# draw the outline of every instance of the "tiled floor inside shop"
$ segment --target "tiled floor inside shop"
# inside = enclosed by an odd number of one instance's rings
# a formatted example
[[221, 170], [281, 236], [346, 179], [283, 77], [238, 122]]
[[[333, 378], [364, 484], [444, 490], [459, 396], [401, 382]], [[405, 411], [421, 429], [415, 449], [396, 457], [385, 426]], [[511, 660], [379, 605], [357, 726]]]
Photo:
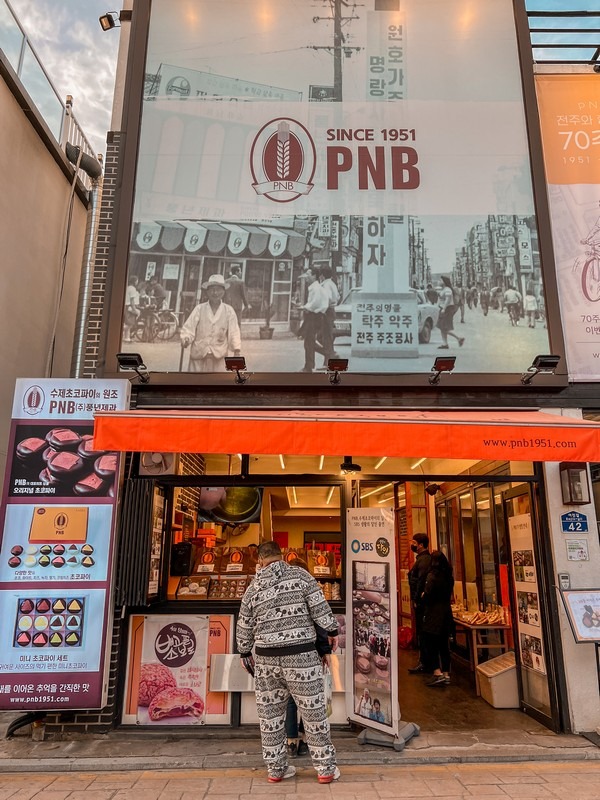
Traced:
[[543, 733], [548, 730], [529, 716], [518, 709], [495, 709], [475, 693], [474, 680], [465, 666], [452, 665], [451, 685], [442, 687], [426, 687], [428, 676], [408, 674], [408, 669], [418, 663], [418, 655], [416, 651], [399, 650], [399, 698], [402, 719], [418, 724], [422, 731], [468, 731], [489, 729], [536, 732]]

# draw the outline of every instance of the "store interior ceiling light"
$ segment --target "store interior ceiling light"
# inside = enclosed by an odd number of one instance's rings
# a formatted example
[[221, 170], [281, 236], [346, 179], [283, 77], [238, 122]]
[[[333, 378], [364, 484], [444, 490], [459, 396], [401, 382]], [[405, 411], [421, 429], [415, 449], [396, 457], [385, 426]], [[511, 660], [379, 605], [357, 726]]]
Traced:
[[418, 467], [422, 464], [423, 464], [427, 457], [423, 457], [418, 460], [411, 465], [410, 468], [412, 470], [416, 469]]
[[340, 373], [347, 371], [349, 362], [348, 359], [336, 358], [330, 358], [327, 363], [327, 367], [330, 384], [337, 385], [341, 383]]
[[333, 494], [335, 490], [335, 486], [331, 486], [328, 492], [326, 500], [326, 505], [329, 505], [331, 501]]
[[534, 359], [531, 365], [521, 377], [521, 383], [525, 385], [530, 384], [534, 377], [539, 374], [554, 374], [560, 361], [561, 357], [557, 355], [537, 355]]
[[321, 455], [319, 461], [319, 471], [321, 471], [323, 470], [325, 457], [324, 455]]
[[436, 357], [433, 365], [431, 369], [431, 373], [429, 377], [429, 383], [432, 385], [437, 385], [440, 381], [441, 374], [446, 372], [451, 373], [454, 369], [456, 360], [456, 356], [443, 356], [439, 357]]
[[382, 465], [387, 459], [387, 457], [382, 457], [382, 458], [378, 460], [374, 467], [375, 470], [379, 469]]
[[279, 459], [282, 470], [285, 470], [286, 468], [284, 457], [282, 454], [279, 454]]
[[246, 370], [246, 361], [244, 356], [234, 356], [232, 357], [225, 357], [225, 366], [227, 371], [234, 372], [236, 373], [236, 377], [235, 382], [238, 384], [243, 384], [249, 379], [249, 374]]
[[344, 456], [344, 460], [342, 464], [340, 464], [340, 470], [343, 475], [351, 475], [362, 471], [362, 467], [358, 464], [352, 462], [352, 456]]
[[138, 353], [128, 353], [118, 353], [116, 356], [119, 368], [122, 370], [133, 370], [138, 376], [141, 383], [147, 383], [151, 380], [146, 366], [143, 361], [142, 356]]
[[391, 482], [364, 493], [359, 496], [361, 500], [372, 495], [377, 494], [393, 486]]

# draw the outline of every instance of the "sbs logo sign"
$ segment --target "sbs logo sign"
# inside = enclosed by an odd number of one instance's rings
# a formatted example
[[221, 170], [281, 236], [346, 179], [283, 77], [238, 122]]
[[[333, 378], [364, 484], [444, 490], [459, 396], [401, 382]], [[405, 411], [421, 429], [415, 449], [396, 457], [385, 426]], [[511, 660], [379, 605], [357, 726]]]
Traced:
[[250, 156], [253, 186], [257, 194], [262, 195], [275, 202], [289, 202], [309, 193], [314, 186], [312, 182], [316, 165], [316, 152], [313, 140], [307, 129], [300, 123], [290, 118], [277, 118], [264, 125], [254, 139]]

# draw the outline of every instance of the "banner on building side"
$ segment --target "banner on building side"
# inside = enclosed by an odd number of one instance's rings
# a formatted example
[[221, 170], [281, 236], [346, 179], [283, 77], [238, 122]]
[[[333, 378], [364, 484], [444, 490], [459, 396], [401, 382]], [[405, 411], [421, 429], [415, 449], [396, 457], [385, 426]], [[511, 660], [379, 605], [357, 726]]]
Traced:
[[181, 725], [204, 724], [206, 715], [207, 670], [209, 627], [210, 617], [205, 615], [177, 616], [155, 616], [144, 617], [142, 656], [139, 679], [137, 723], [141, 725]]
[[[308, 0], [282, 0], [269, 6], [268, 25], [252, 5], [223, 0], [197, 0], [203, 26], [190, 26], [186, 0], [152, 0], [126, 297], [123, 306], [122, 350], [142, 353], [151, 371], [225, 372], [222, 357], [240, 349], [254, 372], [312, 372], [322, 368], [334, 353], [349, 360], [350, 373], [427, 373], [440, 346], [457, 354], [457, 369], [478, 381], [483, 373], [520, 373], [549, 344], [513, 4], [513, 0], [489, 0], [473, 15], [471, 0], [402, 0], [395, 11], [368, 0], [358, 15], [337, 4], [332, 13], [344, 27], [345, 44], [336, 44], [332, 28]], [[218, 307], [218, 332], [211, 348], [207, 311], [208, 281], [216, 273], [222, 288], [212, 290], [236, 315]], [[319, 287], [308, 281], [310, 267], [327, 283], [330, 309], [302, 325], [304, 313], [318, 306]], [[505, 309], [505, 292], [519, 293], [515, 320]], [[185, 53], [185, 63], [174, 63], [176, 52]], [[431, 58], [431, 42], [436, 42], [436, 59]]]
[[125, 380], [20, 379], [16, 382], [0, 520], [0, 652], [0, 710], [94, 709], [105, 706], [110, 642], [110, 596], [113, 573], [115, 507], [121, 455], [93, 449], [93, 413], [128, 409], [130, 383]]
[[536, 81], [546, 173], [558, 286], [569, 376], [572, 381], [592, 381], [600, 379], [600, 160], [600, 87], [597, 74], [537, 75]]
[[396, 560], [393, 515], [388, 509], [353, 509], [347, 509], [347, 545], [348, 563], [346, 584], [347, 610], [346, 647], [346, 693], [348, 718], [366, 727], [371, 727], [394, 736], [398, 735], [400, 714], [398, 696], [397, 597]]

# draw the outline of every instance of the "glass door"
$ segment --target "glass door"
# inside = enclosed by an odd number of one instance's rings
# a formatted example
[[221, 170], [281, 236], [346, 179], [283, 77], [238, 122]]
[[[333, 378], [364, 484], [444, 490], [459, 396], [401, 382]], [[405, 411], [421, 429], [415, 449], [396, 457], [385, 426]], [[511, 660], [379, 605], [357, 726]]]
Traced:
[[555, 730], [559, 729], [558, 701], [554, 672], [552, 633], [549, 622], [551, 618], [548, 606], [547, 593], [549, 589], [546, 566], [542, 557], [541, 535], [537, 522], [538, 518], [529, 485], [522, 485], [507, 491], [502, 494], [507, 537], [510, 551], [510, 569], [513, 603], [513, 626], [515, 641], [515, 649], [522, 707], [530, 715]]

